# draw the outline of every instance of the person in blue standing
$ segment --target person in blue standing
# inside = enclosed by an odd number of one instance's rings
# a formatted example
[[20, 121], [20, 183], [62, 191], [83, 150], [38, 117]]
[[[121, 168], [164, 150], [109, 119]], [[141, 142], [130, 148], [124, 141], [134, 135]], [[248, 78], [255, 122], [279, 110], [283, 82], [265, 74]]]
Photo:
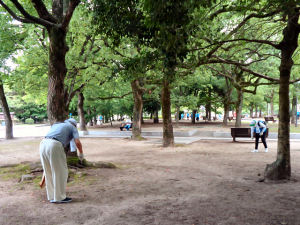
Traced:
[[265, 152], [268, 152], [268, 149], [266, 141], [266, 137], [267, 127], [264, 121], [258, 120], [259, 121], [253, 120], [250, 122], [251, 132], [251, 138], [253, 139], [254, 134], [255, 136], [255, 149], [250, 152], [258, 152], [258, 147], [259, 139], [260, 137], [265, 148]]
[[184, 113], [181, 113], [181, 120], [185, 119], [184, 118]]
[[[78, 157], [82, 161], [84, 158], [82, 147], [82, 145], [79, 139], [79, 135], [76, 126], [77, 126], [76, 119], [71, 118], [63, 122], [59, 122], [55, 123], [51, 126], [50, 130], [40, 144], [40, 156], [44, 172], [46, 183], [47, 199], [52, 203], [67, 203], [72, 201], [72, 199], [66, 196], [66, 187], [68, 175], [68, 171], [66, 159], [66, 155], [64, 149], [71, 141], [74, 142], [79, 151]], [[72, 148], [73, 143], [71, 143], [71, 149], [74, 149], [74, 145]]]
[[196, 121], [199, 121], [199, 113], [197, 111], [196, 116]]

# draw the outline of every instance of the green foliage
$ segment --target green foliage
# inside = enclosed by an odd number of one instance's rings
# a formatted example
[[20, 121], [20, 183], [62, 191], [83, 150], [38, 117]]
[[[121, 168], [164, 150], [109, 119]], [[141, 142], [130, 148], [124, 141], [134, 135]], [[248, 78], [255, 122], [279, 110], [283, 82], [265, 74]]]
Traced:
[[37, 105], [33, 103], [24, 103], [24, 104], [16, 108], [15, 109], [15, 114], [17, 118], [21, 121], [25, 123], [28, 123], [32, 121], [35, 123], [40, 122], [47, 118], [47, 110], [45, 105]]

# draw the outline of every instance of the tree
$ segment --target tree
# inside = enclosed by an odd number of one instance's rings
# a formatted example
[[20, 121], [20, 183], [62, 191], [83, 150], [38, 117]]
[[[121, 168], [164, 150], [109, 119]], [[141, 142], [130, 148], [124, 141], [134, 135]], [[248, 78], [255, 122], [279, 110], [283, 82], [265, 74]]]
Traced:
[[6, 65], [6, 61], [13, 58], [13, 54], [17, 51], [18, 47], [18, 43], [22, 41], [24, 34], [19, 30], [21, 30], [17, 25], [13, 25], [7, 14], [0, 9], [0, 103], [2, 110], [4, 114], [6, 130], [6, 134], [5, 135], [6, 139], [13, 139], [13, 124], [11, 119], [9, 106], [6, 97], [4, 89], [4, 85], [9, 79], [9, 74], [11, 71]]
[[14, 19], [24, 23], [36, 24], [44, 27], [47, 31], [49, 39], [49, 56], [48, 79], [48, 117], [51, 123], [58, 121], [63, 121], [67, 117], [67, 113], [65, 107], [64, 108], [67, 94], [65, 89], [64, 82], [67, 70], [65, 62], [65, 57], [68, 50], [68, 47], [66, 43], [66, 36], [68, 27], [74, 11], [77, 6], [80, 2], [79, 0], [66, 0], [62, 1], [58, 0], [53, 0], [51, 14], [44, 3], [40, 0], [32, 0], [32, 5], [38, 16], [36, 16], [25, 8], [18, 0], [11, 0], [13, 5], [6, 4], [4, 1], [0, 0], [0, 4]]

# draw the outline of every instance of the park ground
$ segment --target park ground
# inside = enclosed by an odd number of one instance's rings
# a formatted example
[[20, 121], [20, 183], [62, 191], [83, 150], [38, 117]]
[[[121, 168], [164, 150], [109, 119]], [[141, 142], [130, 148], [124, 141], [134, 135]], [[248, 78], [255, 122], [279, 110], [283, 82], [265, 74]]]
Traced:
[[[0, 224], [11, 225], [45, 225], [62, 224], [66, 225], [89, 224], [125, 225], [154, 224], [171, 225], [216, 224], [237, 225], [242, 224], [273, 225], [295, 225], [300, 224], [300, 142], [291, 141], [292, 177], [291, 181], [277, 182], [260, 182], [266, 165], [276, 160], [277, 142], [269, 140], [269, 152], [265, 154], [261, 143], [259, 147], [260, 153], [251, 153], [255, 143], [249, 141], [242, 141], [234, 143], [227, 139], [203, 140], [186, 145], [181, 144], [168, 148], [162, 148], [160, 142], [154, 139], [148, 139], [140, 141], [133, 141], [128, 138], [82, 138], [83, 147], [87, 161], [95, 162], [110, 162], [116, 165], [117, 169], [83, 169], [70, 171], [73, 176], [67, 187], [67, 195], [73, 198], [73, 202], [66, 204], [52, 204], [47, 201], [45, 189], [40, 189], [36, 183], [42, 174], [37, 174], [37, 179], [33, 181], [19, 182], [19, 176], [13, 176], [12, 171], [18, 175], [17, 167], [22, 171], [22, 166], [14, 167], [0, 168]], [[33, 164], [39, 161], [38, 147], [41, 137], [21, 137], [8, 141], [0, 138], [0, 165], [27, 164]], [[222, 129], [219, 125], [207, 127], [207, 129]], [[178, 129], [186, 130], [191, 128], [183, 127]]]

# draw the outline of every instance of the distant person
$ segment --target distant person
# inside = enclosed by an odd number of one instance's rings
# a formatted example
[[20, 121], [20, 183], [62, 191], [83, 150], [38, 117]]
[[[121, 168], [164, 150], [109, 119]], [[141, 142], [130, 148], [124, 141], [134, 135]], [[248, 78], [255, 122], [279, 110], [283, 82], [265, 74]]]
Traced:
[[181, 120], [185, 119], [184, 118], [184, 113], [181, 113]]
[[[78, 148], [79, 152], [79, 159], [82, 161], [84, 158], [82, 147], [82, 145], [79, 139], [79, 135], [76, 126], [77, 124], [75, 119], [71, 118], [63, 122], [59, 122], [55, 123], [51, 126], [50, 130], [40, 144], [40, 156], [44, 173], [43, 179], [45, 179], [46, 183], [47, 199], [52, 203], [67, 203], [72, 201], [72, 199], [66, 196], [66, 189], [68, 174], [68, 169], [66, 159], [66, 155], [64, 149], [71, 141], [71, 149], [76, 151], [76, 147]], [[76, 146], [74, 146], [74, 142]]]
[[100, 126], [103, 122], [103, 116], [101, 115], [100, 114], [99, 118]]
[[199, 113], [196, 113], [196, 120], [199, 121]]
[[251, 137], [253, 140], [253, 135], [255, 135], [255, 149], [250, 152], [258, 152], [258, 147], [259, 139], [260, 137], [265, 148], [265, 152], [268, 152], [268, 149], [266, 141], [266, 137], [267, 127], [264, 121], [258, 120], [259, 121], [253, 120], [250, 122], [251, 132]]
[[131, 127], [131, 123], [132, 124], [131, 120], [128, 118], [127, 120], [126, 118], [124, 129], [125, 127], [128, 132]]
[[187, 114], [187, 120], [189, 120], [189, 118], [190, 114], [188, 112]]

